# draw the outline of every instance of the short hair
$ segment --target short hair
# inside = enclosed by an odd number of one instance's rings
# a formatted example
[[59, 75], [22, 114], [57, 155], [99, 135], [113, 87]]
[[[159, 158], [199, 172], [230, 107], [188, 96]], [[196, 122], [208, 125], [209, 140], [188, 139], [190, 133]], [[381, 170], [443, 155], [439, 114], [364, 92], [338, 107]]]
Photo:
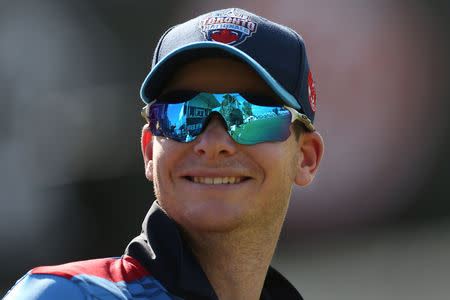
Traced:
[[296, 140], [298, 141], [300, 137], [304, 132], [308, 132], [310, 131], [305, 125], [305, 124], [298, 120], [295, 120], [293, 124], [292, 124]]

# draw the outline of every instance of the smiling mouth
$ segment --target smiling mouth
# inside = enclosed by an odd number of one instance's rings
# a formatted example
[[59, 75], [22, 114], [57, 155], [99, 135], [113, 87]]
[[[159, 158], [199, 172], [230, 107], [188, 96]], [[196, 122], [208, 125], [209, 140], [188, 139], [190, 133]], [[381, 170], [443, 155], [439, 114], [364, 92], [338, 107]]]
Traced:
[[210, 184], [236, 184], [240, 183], [249, 179], [249, 177], [238, 177], [234, 176], [224, 177], [208, 177], [190, 176], [186, 176], [184, 177], [190, 181], [197, 183]]

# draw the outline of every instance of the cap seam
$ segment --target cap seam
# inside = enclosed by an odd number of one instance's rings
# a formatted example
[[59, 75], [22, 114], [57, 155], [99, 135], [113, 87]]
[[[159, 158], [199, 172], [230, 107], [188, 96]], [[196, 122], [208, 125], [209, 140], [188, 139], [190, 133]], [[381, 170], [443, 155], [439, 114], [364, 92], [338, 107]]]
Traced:
[[152, 68], [153, 68], [154, 64], [155, 66], [159, 60], [159, 57], [160, 51], [163, 41], [168, 33], [178, 25], [176, 25], [171, 27], [161, 36], [161, 37], [159, 42], [157, 46], [157, 48], [155, 52], [155, 60], [154, 60]]

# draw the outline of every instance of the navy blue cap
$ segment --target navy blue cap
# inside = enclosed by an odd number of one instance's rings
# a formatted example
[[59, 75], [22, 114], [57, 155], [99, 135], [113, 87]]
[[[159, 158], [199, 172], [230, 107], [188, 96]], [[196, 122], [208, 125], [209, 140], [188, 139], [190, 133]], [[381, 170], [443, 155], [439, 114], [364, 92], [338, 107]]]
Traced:
[[222, 57], [227, 56], [235, 58], [244, 62], [251, 66], [273, 90], [287, 106], [291, 107], [306, 115], [313, 122], [316, 109], [316, 93], [306, 53], [305, 44], [301, 36], [290, 28], [273, 22], [244, 10], [236, 8], [215, 11], [205, 14], [173, 27], [166, 31], [159, 41], [154, 53], [152, 68], [141, 87], [141, 98], [146, 103], [153, 101], [159, 94], [162, 88], [176, 68], [189, 61], [201, 57], [218, 56]]

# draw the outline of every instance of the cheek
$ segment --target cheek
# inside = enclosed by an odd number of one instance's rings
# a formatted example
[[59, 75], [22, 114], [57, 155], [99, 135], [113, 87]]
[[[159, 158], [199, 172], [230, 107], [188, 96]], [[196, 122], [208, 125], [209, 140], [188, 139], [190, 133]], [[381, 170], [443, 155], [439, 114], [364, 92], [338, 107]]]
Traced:
[[256, 149], [254, 155], [260, 163], [259, 164], [264, 168], [265, 178], [271, 182], [278, 183], [283, 182], [289, 185], [293, 184], [296, 173], [298, 169], [298, 159], [299, 155], [297, 152], [293, 151], [294, 147], [288, 147], [289, 145], [284, 145], [284, 147], [278, 147], [281, 145], [273, 144], [264, 145], [264, 150]]
[[189, 147], [187, 144], [180, 143], [166, 138], [155, 137], [155, 140], [153, 148], [153, 179], [155, 196], [162, 208], [167, 212], [173, 212], [179, 204], [177, 202], [177, 190], [176, 181], [174, 177], [174, 171], [183, 163], [186, 158]]
[[282, 145], [275, 143], [273, 144], [261, 144], [261, 147], [255, 148], [254, 156], [264, 171], [264, 178], [262, 194], [266, 199], [264, 207], [267, 211], [271, 211], [271, 210], [280, 212], [285, 210], [289, 201], [291, 191], [298, 168], [298, 155], [294, 150], [295, 148], [292, 144]]
[[175, 160], [173, 159], [177, 152], [171, 149], [170, 141], [158, 139], [154, 142], [153, 151], [153, 163], [152, 161], [153, 178], [155, 194], [160, 203], [161, 195], [165, 195], [162, 197], [170, 197], [170, 193], [173, 189], [171, 188], [173, 184], [171, 178], [170, 170], [172, 169]]

